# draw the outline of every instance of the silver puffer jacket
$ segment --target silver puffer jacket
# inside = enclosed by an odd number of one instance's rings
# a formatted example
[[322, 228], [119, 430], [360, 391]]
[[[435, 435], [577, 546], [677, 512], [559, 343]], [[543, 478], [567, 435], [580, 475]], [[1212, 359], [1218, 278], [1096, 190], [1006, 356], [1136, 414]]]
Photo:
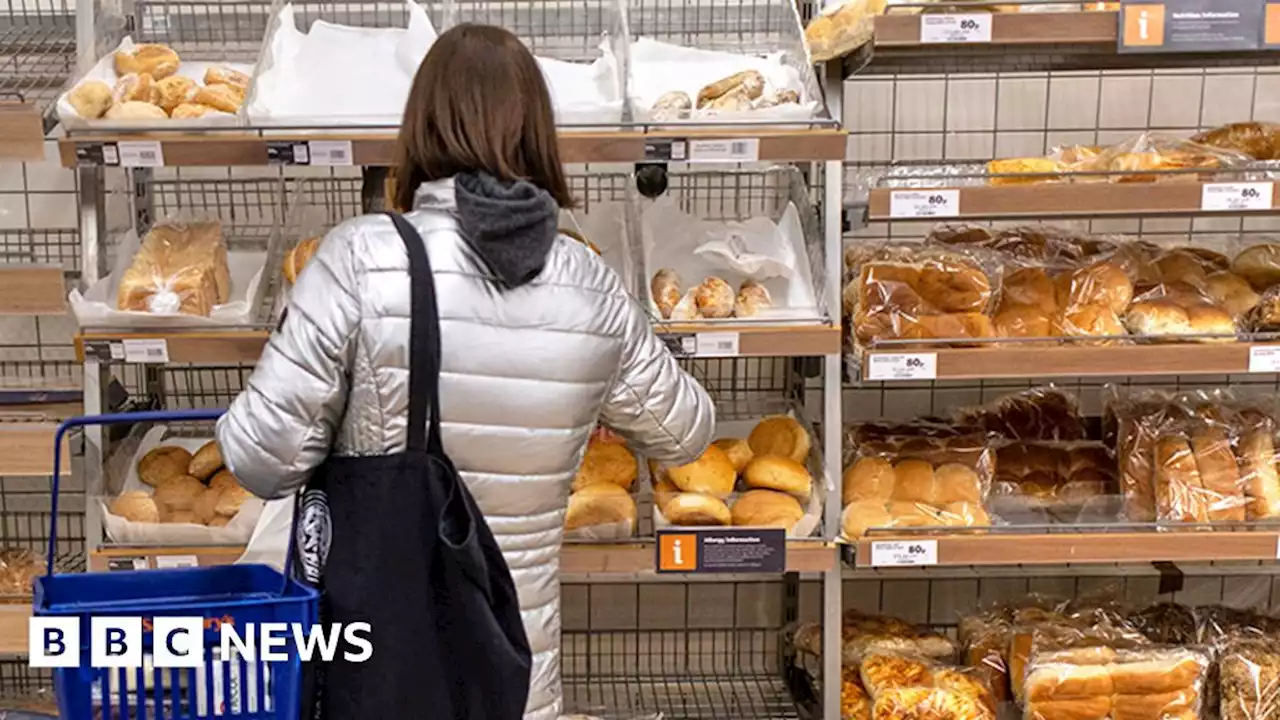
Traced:
[[[430, 255], [440, 306], [443, 354], [441, 392], [444, 445], [488, 520], [513, 574], [535, 663], [525, 720], [552, 720], [561, 714], [559, 549], [570, 484], [597, 420], [623, 435], [637, 452], [667, 463], [689, 463], [703, 451], [714, 435], [714, 409], [704, 389], [677, 365], [615, 273], [584, 245], [562, 235], [550, 240], [541, 272], [520, 287], [500, 289], [489, 265], [461, 235], [453, 180], [423, 184], [408, 219], [421, 233]], [[278, 498], [298, 490], [327, 455], [379, 455], [403, 451], [406, 441], [410, 285], [407, 253], [389, 218], [367, 215], [344, 223], [330, 232], [293, 289], [287, 319], [270, 340], [248, 384], [218, 425], [217, 433], [227, 465], [249, 490], [265, 498]]]

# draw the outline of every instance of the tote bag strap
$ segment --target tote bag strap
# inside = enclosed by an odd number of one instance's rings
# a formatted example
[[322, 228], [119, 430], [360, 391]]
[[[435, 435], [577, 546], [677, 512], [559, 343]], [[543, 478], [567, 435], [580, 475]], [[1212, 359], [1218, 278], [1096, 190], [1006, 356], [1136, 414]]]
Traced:
[[441, 348], [439, 314], [432, 270], [422, 237], [404, 217], [396, 213], [388, 213], [408, 251], [411, 292], [409, 402], [407, 437], [408, 448], [412, 450], [426, 450], [434, 454], [443, 454], [441, 435], [439, 405], [439, 377], [441, 369]]

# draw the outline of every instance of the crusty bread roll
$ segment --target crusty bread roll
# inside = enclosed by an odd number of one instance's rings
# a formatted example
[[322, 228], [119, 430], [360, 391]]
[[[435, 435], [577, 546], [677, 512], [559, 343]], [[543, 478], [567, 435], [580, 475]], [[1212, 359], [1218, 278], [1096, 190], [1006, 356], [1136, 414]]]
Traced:
[[183, 103], [174, 108], [170, 114], [171, 119], [193, 119], [203, 117], [213, 110], [207, 106], [191, 103]]
[[638, 460], [623, 443], [600, 441], [593, 437], [588, 443], [583, 460], [572, 482], [572, 491], [576, 492], [589, 485], [599, 483], [613, 484], [626, 490], [630, 489], [638, 474]]
[[180, 59], [177, 53], [167, 46], [159, 44], [139, 44], [131, 51], [117, 51], [114, 56], [114, 64], [117, 75], [121, 76], [132, 73], [140, 74], [147, 73], [157, 80], [161, 80], [176, 73], [180, 64]]
[[118, 105], [128, 102], [139, 102], [157, 104], [160, 98], [159, 92], [156, 82], [150, 74], [128, 74], [120, 77], [114, 86], [112, 95], [113, 103]]
[[230, 517], [220, 515], [215, 517], [207, 523], [207, 527], [226, 527], [231, 522], [232, 518]]
[[190, 460], [186, 473], [204, 482], [208, 481], [224, 464], [220, 450], [216, 440], [211, 440], [200, 447]]
[[1205, 487], [1208, 519], [1215, 522], [1245, 522], [1246, 516], [1244, 489], [1236, 459], [1226, 433], [1219, 428], [1205, 428], [1194, 433], [1191, 439], [1191, 445], [1201, 479]]
[[665, 121], [687, 119], [693, 108], [693, 102], [687, 93], [680, 91], [670, 91], [659, 97], [654, 103], [651, 109], [652, 120]]
[[96, 80], [90, 80], [81, 83], [68, 93], [67, 100], [81, 118], [89, 120], [101, 118], [113, 104], [112, 88], [104, 82]]
[[896, 501], [914, 503], [935, 504], [936, 492], [936, 482], [933, 466], [926, 461], [915, 459], [906, 459], [898, 462], [894, 467], [895, 479], [892, 499]]
[[1260, 292], [1280, 283], [1280, 243], [1266, 243], [1249, 247], [1239, 253], [1232, 264], [1232, 270], [1252, 285], [1254, 289]]
[[967, 466], [957, 463], [945, 463], [937, 467], [934, 472], [934, 487], [933, 504], [946, 505], [954, 503], [968, 503], [979, 505], [982, 499], [982, 484], [976, 472]]
[[734, 316], [740, 318], [749, 318], [757, 316], [762, 309], [766, 309], [772, 306], [771, 296], [766, 288], [753, 280], [747, 279], [741, 285], [735, 300]]
[[209, 481], [209, 488], [217, 490], [223, 490], [232, 487], [239, 487], [240, 483], [230, 471], [224, 468], [215, 473]]
[[296, 284], [297, 279], [305, 266], [318, 249], [321, 239], [319, 235], [302, 240], [287, 253], [283, 265], [283, 271], [285, 278], [289, 285]]
[[1025, 716], [1034, 720], [1111, 720], [1112, 704], [1110, 697], [1084, 697], [1031, 703], [1027, 707]]
[[169, 118], [163, 109], [149, 102], [130, 101], [114, 105], [107, 111], [104, 117], [110, 120], [164, 120]]
[[1247, 434], [1241, 439], [1239, 452], [1242, 470], [1245, 482], [1245, 491], [1249, 501], [1247, 514], [1249, 520], [1267, 520], [1280, 517], [1280, 477], [1277, 473], [1277, 460], [1273, 437], [1269, 430], [1257, 430]]
[[884, 502], [876, 500], [859, 500], [848, 504], [842, 511], [841, 520], [841, 528], [844, 536], [851, 539], [864, 536], [868, 530], [893, 526], [893, 520]]
[[137, 472], [140, 480], [149, 485], [156, 487], [170, 480], [185, 474], [192, 459], [192, 454], [183, 448], [175, 446], [158, 446], [147, 453], [138, 461]]
[[846, 505], [861, 500], [875, 500], [883, 504], [892, 497], [895, 480], [894, 468], [888, 460], [877, 457], [862, 457], [846, 470], [842, 477], [842, 503]]
[[698, 288], [696, 287], [687, 291], [680, 299], [672, 309], [669, 318], [670, 320], [680, 322], [686, 322], [698, 320], [700, 317], [696, 300]]
[[133, 522], [156, 523], [160, 522], [159, 509], [150, 495], [142, 491], [129, 491], [122, 494], [111, 503], [109, 510], [112, 514]]
[[197, 498], [206, 491], [206, 486], [198, 479], [188, 475], [180, 475], [156, 487], [152, 497], [159, 508], [171, 510], [191, 510]]
[[192, 506], [191, 510], [200, 524], [207, 524], [217, 516], [217, 505], [223, 488], [216, 488], [211, 486], [196, 498]]
[[155, 86], [157, 98], [155, 102], [164, 110], [172, 116], [173, 111], [179, 106], [190, 102], [194, 97], [197, 86], [194, 80], [181, 75], [174, 75], [156, 82]]
[[729, 318], [733, 313], [735, 300], [735, 295], [730, 285], [721, 278], [712, 276], [704, 279], [703, 283], [694, 290], [694, 299], [700, 316], [704, 318], [715, 319]]
[[795, 418], [788, 415], [772, 415], [764, 418], [755, 426], [749, 435], [748, 440], [754, 455], [781, 455], [803, 464], [809, 455], [811, 439], [807, 431]]
[[714, 100], [738, 90], [747, 100], [754, 100], [762, 95], [765, 83], [763, 75], [755, 70], [746, 70], [714, 82], [700, 89], [696, 101], [696, 107], [700, 109], [709, 106]]
[[585, 527], [615, 524], [625, 522], [635, 524], [637, 514], [635, 502], [628, 492], [618, 485], [611, 483], [597, 483], [583, 487], [570, 495], [564, 524], [565, 530], [575, 530]]
[[733, 503], [731, 510], [732, 525], [739, 526], [781, 528], [789, 531], [804, 517], [804, 511], [799, 502], [791, 495], [771, 490], [757, 489], [746, 492]]
[[688, 526], [723, 526], [731, 524], [732, 520], [731, 512], [724, 502], [719, 499], [704, 494], [683, 492], [671, 497], [663, 510], [663, 515], [671, 525]]
[[190, 510], [161, 510], [161, 522], [167, 524], [201, 524], [195, 514]]
[[1026, 678], [1024, 694], [1027, 703], [1062, 700], [1074, 698], [1087, 698], [1112, 695], [1115, 689], [1113, 678], [1108, 666], [1056, 664], [1042, 664], [1033, 667]]
[[218, 502], [215, 509], [218, 515], [229, 517], [234, 517], [239, 511], [244, 502], [250, 498], [251, 494], [241, 486], [237, 486], [225, 488], [219, 492]]
[[239, 90], [242, 95], [247, 93], [250, 81], [250, 77], [246, 74], [224, 66], [215, 66], [207, 69], [204, 78], [204, 85], [227, 85]]
[[759, 455], [754, 457], [744, 470], [743, 475], [747, 484], [753, 487], [784, 492], [805, 501], [809, 500], [812, 490], [812, 477], [803, 465], [789, 458], [776, 455]]
[[244, 94], [238, 89], [229, 85], [208, 85], [197, 90], [193, 99], [195, 103], [206, 106], [225, 113], [233, 114], [238, 112], [244, 101]]
[[664, 476], [660, 479], [656, 479], [653, 486], [654, 503], [659, 510], [665, 513], [665, 507], [668, 502], [680, 492], [679, 488], [668, 478]]
[[1160, 519], [1194, 523], [1204, 523], [1208, 521], [1208, 509], [1203, 485], [1190, 444], [1181, 436], [1168, 436], [1158, 439], [1155, 448], [1155, 490], [1158, 513]]
[[684, 493], [701, 493], [722, 499], [728, 497], [733, 490], [737, 475], [732, 462], [723, 450], [713, 444], [695, 461], [686, 465], [669, 468], [667, 473], [672, 482]]
[[1181, 655], [1173, 658], [1114, 664], [1110, 666], [1110, 674], [1114, 687], [1115, 694], [1126, 695], [1144, 695], [1165, 694], [1192, 687], [1199, 680], [1206, 669], [1206, 665], [1197, 656]]
[[749, 443], [745, 439], [739, 438], [724, 438], [716, 440], [713, 444], [723, 450], [734, 466], [736, 472], [742, 473], [754, 455]]
[[662, 268], [651, 278], [650, 289], [652, 298], [660, 314], [663, 319], [671, 319], [674, 308], [681, 300], [682, 294], [680, 277], [674, 269], [668, 268]]

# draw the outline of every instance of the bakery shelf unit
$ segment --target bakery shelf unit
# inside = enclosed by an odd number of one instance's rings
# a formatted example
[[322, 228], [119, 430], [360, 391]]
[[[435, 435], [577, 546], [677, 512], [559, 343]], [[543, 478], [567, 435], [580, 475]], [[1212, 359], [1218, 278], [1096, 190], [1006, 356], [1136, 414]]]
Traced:
[[47, 131], [52, 129], [52, 120], [46, 124], [46, 113], [53, 99], [72, 74], [75, 67], [76, 25], [72, 4], [63, 0], [45, 3], [9, 3], [7, 9], [0, 13], [0, 162], [42, 160], [45, 156], [43, 142]]
[[[144, 233], [158, 221], [173, 216], [216, 216], [228, 240], [260, 258], [263, 268], [250, 319], [234, 325], [149, 327], [83, 323], [72, 348], [83, 373], [85, 413], [113, 407], [107, 388], [124, 386], [131, 407], [225, 408], [243, 386], [277, 321], [287, 292], [280, 270], [285, 249], [357, 213], [381, 210], [396, 128], [314, 123], [262, 126], [239, 122], [228, 127], [104, 130], [69, 126], [59, 143], [60, 164], [76, 171], [80, 187], [80, 290], [86, 291], [118, 268], [129, 231]], [[644, 306], [649, 304], [639, 219], [656, 197], [703, 221], [740, 222], [763, 217], [775, 222], [793, 205], [800, 229], [798, 260], [810, 277], [816, 308], [802, 317], [671, 323], [654, 316], [655, 330], [712, 395], [723, 418], [749, 421], [782, 408], [794, 410], [814, 432], [812, 463], [828, 496], [834, 494], [840, 459], [842, 345], [838, 320], [843, 167], [847, 135], [824, 111], [811, 120], [713, 126], [671, 121], [660, 126], [626, 120], [602, 125], [562, 124], [560, 145], [578, 207], [560, 223], [590, 238]], [[786, 573], [766, 575], [657, 575], [651, 503], [641, 492], [638, 536], [617, 542], [566, 542], [561, 558], [565, 604], [565, 685], [570, 707], [612, 718], [657, 711], [688, 718], [839, 718], [838, 683], [821, 689], [791, 682], [784, 629], [800, 619], [836, 618], [841, 608], [839, 549], [834, 541], [839, 508], [826, 507], [814, 536], [788, 540]], [[253, 64], [263, 57], [266, 36], [281, 3], [251, 1], [220, 3], [138, 2], [127, 16], [88, 0], [80, 4], [101, 31], [82, 58], [89, 66], [115, 49], [122, 39], [170, 44], [184, 59]], [[783, 0], [717, 0], [680, 4], [634, 0], [624, 14], [630, 36], [730, 52], [757, 52], [800, 41], [796, 10]], [[593, 58], [603, 31], [618, 28], [612, 0], [581, 3], [462, 1], [420, 4], [439, 30], [466, 21], [500, 24], [512, 30], [541, 57], [569, 61]], [[234, 562], [244, 549], [236, 546], [142, 547], [107, 541], [98, 502], [89, 502], [83, 531], [88, 568], [108, 569]], [[298, 17], [365, 26], [403, 27], [407, 4], [295, 2]], [[98, 428], [83, 431], [83, 461], [74, 472], [90, 488], [104, 487], [105, 466], [120, 443]], [[838, 627], [828, 623], [828, 677], [838, 677]], [[636, 178], [643, 171], [663, 188], [642, 196]], [[124, 193], [109, 194], [107, 179], [124, 177]]]

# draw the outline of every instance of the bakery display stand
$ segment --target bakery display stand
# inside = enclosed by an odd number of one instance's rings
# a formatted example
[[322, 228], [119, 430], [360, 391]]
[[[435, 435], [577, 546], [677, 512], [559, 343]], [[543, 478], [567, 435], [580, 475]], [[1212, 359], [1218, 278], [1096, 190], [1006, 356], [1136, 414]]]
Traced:
[[[561, 150], [579, 206], [560, 225], [591, 242], [653, 316], [655, 329], [715, 400], [721, 425], [744, 435], [765, 415], [791, 414], [812, 436], [806, 463], [818, 501], [804, 520], [813, 531], [785, 539], [785, 572], [659, 573], [655, 535], [661, 521], [642, 457], [634, 496], [638, 511], [633, 533], [567, 540], [561, 556], [565, 709], [621, 720], [664, 713], [673, 718], [840, 718], [839, 684], [820, 679], [838, 677], [842, 578], [837, 545], [843, 360], [839, 317], [845, 133], [826, 109], [811, 69], [803, 62], [787, 68], [814, 106], [812, 114], [725, 120], [640, 118], [627, 97], [616, 119], [578, 118], [559, 127]], [[247, 111], [204, 125], [66, 123], [58, 154], [79, 180], [81, 300], [114, 274], [136, 241], [168, 218], [217, 218], [230, 256], [257, 257], [261, 280], [244, 298], [247, 314], [235, 323], [82, 322], [74, 347], [84, 373], [84, 414], [126, 409], [226, 407], [244, 385], [286, 299], [289, 284], [280, 270], [295, 245], [354, 215], [382, 210], [396, 126], [313, 118], [259, 122]], [[644, 39], [691, 49], [762, 56], [779, 50], [804, 59], [797, 10], [785, 2], [657, 4], [642, 0], [627, 5], [595, 0], [570, 11], [554, 3], [299, 4], [292, 15], [300, 32], [316, 21], [407, 33], [424, 15], [438, 31], [468, 21], [502, 25], [517, 34], [544, 62], [587, 63], [600, 57], [604, 37], [612, 48]], [[766, 227], [785, 234], [798, 291], [774, 295], [782, 310], [751, 317], [677, 320], [661, 315], [648, 290], [657, 263], [664, 264], [665, 219], [679, 214], [683, 226]], [[107, 4], [81, 0], [76, 19], [98, 30], [81, 52], [81, 67], [94, 67], [129, 38], [135, 43], [164, 43], [188, 62], [256, 66], [254, 80], [281, 66], [273, 43], [285, 4], [261, 2], [214, 6], [139, 1], [124, 15]], [[235, 562], [243, 547], [193, 543], [147, 546], [110, 540], [103, 497], [116, 493], [149, 428], [118, 436], [86, 427], [76, 477], [88, 488], [85, 527], [90, 569], [127, 569]], [[806, 674], [797, 673], [787, 630], [800, 620], [822, 621], [826, 660]], [[175, 443], [208, 435], [209, 428], [168, 428]]]

